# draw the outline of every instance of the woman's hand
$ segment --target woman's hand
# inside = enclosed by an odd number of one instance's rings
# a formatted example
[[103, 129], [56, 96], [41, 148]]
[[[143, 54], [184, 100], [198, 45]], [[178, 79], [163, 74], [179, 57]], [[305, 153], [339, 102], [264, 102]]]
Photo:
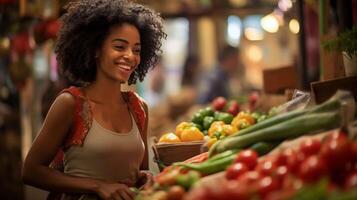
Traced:
[[135, 194], [134, 192], [130, 190], [128, 186], [124, 184], [118, 183], [98, 182], [98, 185], [95, 191], [100, 198], [106, 200], [132, 200], [135, 198]]
[[137, 187], [141, 189], [146, 189], [152, 186], [154, 182], [153, 176], [150, 172], [144, 171], [139, 171], [138, 178]]

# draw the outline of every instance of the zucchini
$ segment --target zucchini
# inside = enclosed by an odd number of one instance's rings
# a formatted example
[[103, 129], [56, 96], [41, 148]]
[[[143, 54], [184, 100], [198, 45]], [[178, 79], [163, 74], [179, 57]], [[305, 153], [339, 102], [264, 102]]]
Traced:
[[341, 120], [338, 112], [329, 112], [327, 113], [316, 113], [303, 115], [269, 127], [252, 132], [250, 134], [242, 135], [238, 137], [232, 137], [221, 141], [216, 147], [216, 152], [219, 153], [231, 149], [243, 149], [249, 146], [258, 142], [265, 141], [269, 142], [272, 141], [282, 141], [289, 138], [294, 138], [314, 131], [323, 130], [334, 128], [340, 125]]

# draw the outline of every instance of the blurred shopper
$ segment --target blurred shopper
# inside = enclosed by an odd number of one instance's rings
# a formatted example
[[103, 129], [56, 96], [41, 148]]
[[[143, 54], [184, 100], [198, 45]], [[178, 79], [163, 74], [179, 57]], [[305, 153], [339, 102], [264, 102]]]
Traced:
[[[178, 94], [181, 98], [183, 104], [185, 104], [181, 107], [185, 107], [188, 108], [195, 104], [198, 97], [198, 87], [200, 75], [199, 76], [200, 71], [199, 60], [197, 56], [193, 54], [192, 54], [187, 57], [183, 67], [182, 77], [181, 82], [181, 92]], [[186, 109], [183, 109], [182, 112], [185, 112]]]
[[148, 86], [145, 92], [144, 91], [145, 96], [145, 100], [146, 100], [149, 107], [155, 107], [159, 105], [163, 102], [164, 98], [165, 75], [165, 71], [164, 67], [162, 63], [162, 58], [160, 58], [157, 64], [154, 69], [153, 69], [149, 72], [150, 74], [147, 80], [148, 80]]
[[43, 125], [26, 158], [23, 169], [23, 180], [27, 184], [51, 191], [48, 199], [134, 199], [134, 192], [128, 187], [140, 187], [152, 184], [152, 175], [140, 169], [148, 169], [148, 152], [146, 135], [148, 119], [146, 103], [134, 92], [121, 92], [121, 84], [128, 81], [129, 85], [143, 80], [149, 68], [154, 67], [159, 57], [161, 41], [166, 35], [163, 31], [162, 20], [156, 12], [139, 4], [124, 0], [80, 0], [68, 4], [67, 11], [62, 18], [63, 24], [61, 28], [55, 50], [59, 66], [64, 74], [78, 87], [72, 86], [62, 91], [57, 97], [49, 110]]
[[239, 49], [231, 46], [227, 46], [219, 53], [218, 60], [218, 64], [214, 67], [213, 71], [209, 72], [203, 79], [203, 80], [200, 84], [200, 90], [199, 103], [208, 103], [212, 101], [215, 97], [220, 96], [227, 98], [238, 95], [243, 91], [245, 86], [244, 73], [244, 68], [241, 63], [239, 57]]
[[197, 55], [192, 54], [187, 57], [183, 67], [183, 70], [181, 82], [182, 87], [196, 87], [198, 83], [198, 74], [200, 69], [199, 68], [199, 60], [197, 56]]

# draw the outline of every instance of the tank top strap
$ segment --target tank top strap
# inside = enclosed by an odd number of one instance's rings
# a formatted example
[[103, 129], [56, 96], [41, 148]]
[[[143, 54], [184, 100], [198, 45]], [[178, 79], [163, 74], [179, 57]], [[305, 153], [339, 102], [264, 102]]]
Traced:
[[139, 95], [134, 92], [130, 91], [126, 92], [123, 92], [124, 99], [125, 99], [128, 104], [129, 109], [132, 114], [137, 125], [142, 138], [143, 140], [146, 136], [144, 132], [147, 115], [147, 114], [145, 110], [145, 102]]

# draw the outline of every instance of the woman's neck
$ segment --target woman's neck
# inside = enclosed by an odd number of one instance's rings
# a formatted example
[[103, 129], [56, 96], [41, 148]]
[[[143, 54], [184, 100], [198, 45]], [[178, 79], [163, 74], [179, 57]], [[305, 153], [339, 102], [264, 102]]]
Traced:
[[120, 82], [116, 82], [100, 81], [95, 81], [85, 88], [86, 94], [89, 99], [96, 102], [106, 104], [116, 105], [121, 103], [125, 103], [121, 90], [121, 84]]

